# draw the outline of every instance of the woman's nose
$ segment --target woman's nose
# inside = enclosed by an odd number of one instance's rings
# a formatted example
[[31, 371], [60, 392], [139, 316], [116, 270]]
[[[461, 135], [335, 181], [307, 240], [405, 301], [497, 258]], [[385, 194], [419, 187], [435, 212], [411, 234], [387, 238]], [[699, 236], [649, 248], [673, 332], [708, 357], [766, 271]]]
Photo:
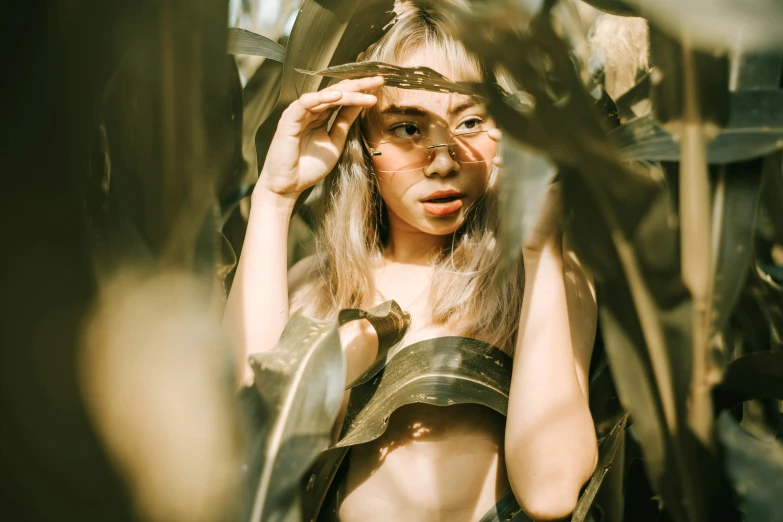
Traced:
[[448, 143], [434, 146], [430, 151], [432, 155], [429, 162], [424, 169], [425, 176], [430, 177], [438, 176], [445, 177], [454, 175], [460, 171], [460, 163], [456, 160], [455, 155]]

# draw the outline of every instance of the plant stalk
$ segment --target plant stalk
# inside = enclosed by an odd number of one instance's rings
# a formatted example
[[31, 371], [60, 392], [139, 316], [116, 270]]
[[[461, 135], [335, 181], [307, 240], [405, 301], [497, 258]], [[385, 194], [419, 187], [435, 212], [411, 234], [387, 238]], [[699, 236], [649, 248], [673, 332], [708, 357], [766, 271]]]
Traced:
[[684, 119], [681, 130], [681, 166], [679, 179], [680, 189], [681, 262], [683, 281], [691, 293], [693, 302], [693, 352], [689, 412], [691, 428], [705, 446], [711, 447], [712, 418], [713, 414], [708, 379], [709, 310], [712, 289], [713, 259], [711, 220], [710, 186], [706, 156], [707, 136], [702, 122], [697, 95], [697, 81], [693, 54], [687, 42], [683, 42], [683, 72], [685, 105]]

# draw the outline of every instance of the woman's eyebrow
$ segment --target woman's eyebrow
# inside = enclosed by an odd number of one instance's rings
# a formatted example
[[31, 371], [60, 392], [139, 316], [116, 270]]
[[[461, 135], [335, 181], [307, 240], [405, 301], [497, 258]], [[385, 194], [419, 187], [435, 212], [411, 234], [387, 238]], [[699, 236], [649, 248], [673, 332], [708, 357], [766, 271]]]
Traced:
[[[423, 117], [428, 115], [430, 112], [419, 106], [404, 106], [392, 104], [387, 107], [380, 110], [380, 114], [384, 115], [391, 114], [399, 114], [419, 116]], [[472, 107], [479, 105], [479, 103], [474, 100], [469, 100], [454, 107], [449, 110], [449, 116], [455, 116]]]
[[381, 115], [394, 114], [399, 114], [420, 116], [424, 117], [428, 114], [426, 110], [420, 107], [416, 106], [400, 106], [393, 104], [385, 108], [380, 111]]
[[450, 116], [455, 116], [466, 110], [479, 104], [474, 100], [469, 100], [465, 102], [450, 109], [449, 112]]

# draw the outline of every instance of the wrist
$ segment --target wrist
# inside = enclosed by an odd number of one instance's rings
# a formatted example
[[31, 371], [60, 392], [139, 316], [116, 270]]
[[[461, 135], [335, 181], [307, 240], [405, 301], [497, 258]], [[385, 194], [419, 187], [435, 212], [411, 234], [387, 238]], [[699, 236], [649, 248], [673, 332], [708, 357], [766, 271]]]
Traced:
[[530, 248], [523, 248], [523, 261], [526, 266], [537, 265], [542, 262], [557, 262], [562, 264], [563, 260], [563, 252], [560, 244], [552, 242], [545, 245], [539, 248], [532, 249]]
[[255, 187], [251, 196], [251, 202], [253, 206], [260, 206], [280, 211], [289, 215], [291, 214], [297, 200], [298, 195], [282, 195], [274, 192], [265, 187], [259, 182]]

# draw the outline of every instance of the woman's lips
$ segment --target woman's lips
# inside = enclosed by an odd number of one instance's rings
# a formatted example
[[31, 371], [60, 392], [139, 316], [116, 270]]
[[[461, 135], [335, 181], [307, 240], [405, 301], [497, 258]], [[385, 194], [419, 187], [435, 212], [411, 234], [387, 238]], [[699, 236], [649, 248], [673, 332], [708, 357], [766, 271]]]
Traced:
[[430, 214], [436, 216], [447, 216], [456, 213], [462, 208], [463, 204], [461, 197], [452, 200], [443, 202], [427, 201], [422, 202], [425, 211]]

